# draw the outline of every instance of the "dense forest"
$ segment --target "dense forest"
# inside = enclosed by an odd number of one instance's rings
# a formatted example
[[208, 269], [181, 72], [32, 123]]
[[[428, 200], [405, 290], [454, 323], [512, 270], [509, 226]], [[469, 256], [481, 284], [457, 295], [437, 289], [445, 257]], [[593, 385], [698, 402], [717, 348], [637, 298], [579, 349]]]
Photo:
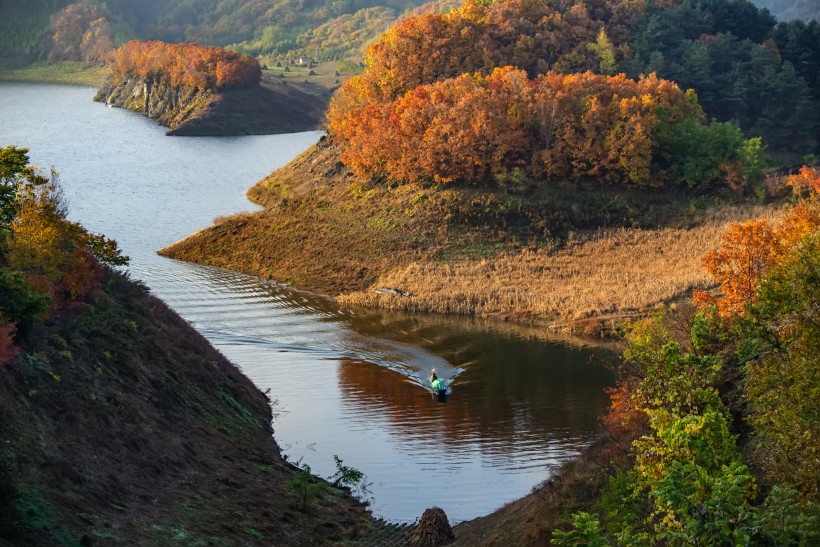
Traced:
[[221, 46], [258, 57], [263, 64], [303, 55], [319, 60], [362, 58], [362, 50], [403, 13], [404, 19], [366, 53], [368, 79], [390, 84], [392, 94], [407, 92], [417, 86], [477, 71], [487, 77], [495, 67], [516, 66], [534, 77], [549, 70], [565, 73], [590, 71], [610, 76], [622, 72], [634, 80], [651, 73], [677, 83], [682, 90], [694, 88], [706, 119], [731, 123], [749, 137], [762, 137], [768, 151], [785, 151], [795, 159], [815, 150], [820, 140], [820, 25], [805, 8], [809, 3], [772, 1], [770, 8], [783, 17], [797, 17], [778, 21], [768, 9], [759, 9], [748, 0], [676, 0], [672, 2], [597, 0], [562, 2], [469, 2], [461, 8], [452, 0], [428, 4], [413, 11], [421, 2], [394, 0], [379, 4], [372, 0], [313, 2], [254, 0], [152, 0], [147, 2], [42, 0], [23, 3], [0, 0], [0, 61], [19, 63], [42, 59], [99, 63], [111, 61], [114, 48], [134, 39]]
[[0, 59], [8, 60], [23, 57], [29, 60], [48, 57], [54, 22], [62, 16], [61, 11], [73, 5], [95, 10], [110, 26], [111, 38], [117, 46], [134, 39], [227, 46], [240, 52], [275, 58], [285, 56], [309, 56], [322, 60], [361, 56], [363, 46], [383, 32], [404, 12], [424, 3], [416, 0], [314, 0], [306, 2], [290, 0], [147, 0], [140, 2], [121, 0], [88, 0], [81, 2], [66, 0], [38, 0], [22, 3], [11, 0], [1, 0], [0, 5]]
[[343, 143], [345, 163], [360, 175], [386, 181], [482, 184], [502, 187], [529, 186], [553, 179], [592, 179], [600, 183], [622, 183], [659, 187], [671, 185], [707, 190], [722, 184], [736, 190], [762, 181], [763, 150], [789, 152], [800, 156], [817, 152], [818, 130], [820, 27], [798, 21], [777, 25], [772, 15], [742, 0], [684, 0], [657, 8], [653, 3], [579, 2], [559, 8], [550, 3], [519, 1], [486, 3], [469, 0], [459, 9], [443, 14], [424, 14], [403, 19], [367, 50], [365, 72], [345, 82], [330, 104], [328, 131]]

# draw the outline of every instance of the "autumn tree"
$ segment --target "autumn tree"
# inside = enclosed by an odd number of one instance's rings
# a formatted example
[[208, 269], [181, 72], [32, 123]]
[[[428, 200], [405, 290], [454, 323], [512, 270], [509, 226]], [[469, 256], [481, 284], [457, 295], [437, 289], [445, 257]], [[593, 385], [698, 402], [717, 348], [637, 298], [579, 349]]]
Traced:
[[748, 422], [755, 427], [753, 455], [770, 480], [796, 488], [802, 497], [816, 496], [819, 476], [817, 439], [818, 410], [816, 402], [820, 393], [820, 377], [817, 366], [820, 353], [817, 311], [820, 292], [820, 175], [816, 170], [804, 166], [799, 173], [786, 179], [800, 201], [789, 210], [780, 224], [775, 227], [762, 220], [731, 226], [719, 250], [708, 253], [704, 258], [704, 264], [720, 287], [719, 298], [700, 292], [695, 298], [705, 307], [714, 306], [737, 348], [739, 366], [744, 374], [744, 393], [749, 405]]
[[[125, 265], [129, 259], [121, 254], [115, 242], [89, 232], [80, 225], [67, 220], [67, 210], [57, 178], [54, 172], [50, 181], [35, 185], [26, 184], [18, 186], [14, 218], [10, 225], [11, 233], [6, 242], [5, 261], [12, 272], [21, 272], [35, 289], [50, 296], [52, 305], [56, 307], [87, 296], [96, 290], [102, 263]], [[27, 294], [26, 285], [10, 283], [16, 274], [4, 274], [5, 290], [16, 290], [19, 296]], [[25, 297], [11, 299], [15, 302], [25, 302]], [[13, 319], [15, 314], [6, 309], [5, 313]]]
[[[705, 159], [700, 159], [701, 175], [693, 172], [691, 181], [678, 174], [690, 172], [679, 167], [694, 163], [693, 152], [675, 145], [679, 127], [703, 126], [707, 135], [723, 130], [722, 125], [713, 129], [703, 124], [703, 114], [693, 93], [682, 92], [675, 84], [652, 75], [634, 81], [622, 75], [608, 76], [588, 72], [566, 75], [551, 71], [532, 80], [524, 70], [508, 67], [496, 69], [488, 76], [476, 73], [422, 85], [393, 100], [341, 104], [351, 96], [338, 96], [328, 113], [328, 131], [345, 143], [342, 160], [361, 176], [417, 183], [453, 183], [503, 186], [510, 173], [522, 173], [531, 178], [590, 178], [602, 183], [659, 186], [682, 183], [706, 188], [720, 179], [737, 188], [750, 175], [747, 168], [758, 155], [744, 156], [746, 142], [738, 132], [726, 147], [718, 147]], [[763, 150], [752, 148], [759, 156]]]
[[28, 149], [9, 146], [0, 149], [0, 237], [10, 230], [10, 225], [16, 214], [18, 202], [18, 193], [21, 187], [28, 185], [35, 185], [47, 182], [47, 178], [38, 173], [36, 169], [29, 164]]
[[79, 3], [75, 3], [67, 6], [54, 17], [52, 23], [53, 28], [52, 43], [49, 59], [59, 61], [82, 61], [86, 63], [104, 63], [111, 60], [114, 49], [112, 26], [108, 20], [101, 16], [96, 6]]
[[755, 293], [754, 303], [748, 307], [740, 323], [744, 341], [744, 393], [751, 405], [747, 420], [754, 428], [754, 457], [765, 473], [768, 480], [793, 487], [805, 498], [816, 497], [820, 484], [820, 446], [817, 441], [820, 436], [820, 366], [820, 323], [818, 315], [820, 304], [820, 230], [816, 229], [798, 240], [759, 283]]
[[196, 87], [202, 90], [209, 88], [251, 87], [257, 85], [261, 78], [261, 68], [257, 60], [247, 55], [241, 56], [236, 53], [218, 47], [177, 44], [169, 44], [158, 41], [143, 42], [132, 41], [125, 44], [115, 52], [114, 71], [121, 74], [133, 74], [143, 78], [163, 78], [169, 81], [172, 85]]
[[[552, 69], [564, 72], [578, 72], [600, 67], [600, 50], [596, 53], [587, 46], [595, 43], [605, 23], [601, 18], [612, 17], [611, 11], [604, 9], [592, 14], [585, 3], [576, 0], [563, 5], [531, 0], [510, 0], [503, 2], [489, 2], [467, 0], [461, 8], [445, 14], [424, 14], [405, 18], [395, 24], [366, 51], [364, 73], [346, 82], [337, 94], [330, 108], [343, 115], [352, 108], [359, 108], [376, 101], [391, 101], [419, 86], [476, 72], [487, 75], [499, 67], [511, 66], [525, 70], [531, 78]], [[617, 36], [622, 37], [619, 24], [612, 24]], [[614, 51], [614, 44], [608, 42], [607, 51]]]
[[758, 284], [776, 264], [783, 260], [804, 237], [820, 230], [820, 174], [814, 169], [804, 166], [798, 174], [788, 177], [786, 181], [802, 199], [785, 217], [779, 226], [772, 226], [767, 220], [755, 220], [731, 226], [728, 233], [724, 235], [720, 249], [711, 251], [703, 257], [703, 263], [715, 282], [719, 284], [721, 294], [719, 299], [697, 290], [694, 297], [702, 306], [715, 305], [718, 312], [724, 318], [742, 315], [747, 307], [756, 301]]

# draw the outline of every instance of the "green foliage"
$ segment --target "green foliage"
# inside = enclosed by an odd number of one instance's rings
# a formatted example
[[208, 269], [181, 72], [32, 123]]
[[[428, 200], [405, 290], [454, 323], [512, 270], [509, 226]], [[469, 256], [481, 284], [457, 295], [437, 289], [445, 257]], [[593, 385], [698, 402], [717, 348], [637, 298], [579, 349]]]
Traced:
[[338, 486], [344, 486], [357, 489], [358, 493], [363, 496], [367, 495], [369, 492], [365, 474], [361, 471], [352, 467], [343, 465], [343, 461], [335, 454], [334, 459], [337, 471], [330, 478]]
[[748, 176], [753, 182], [760, 179], [765, 161], [762, 146], [759, 140], [754, 142], [745, 140], [739, 129], [731, 124], [714, 122], [708, 125], [701, 124], [698, 120], [690, 118], [676, 123], [661, 123], [657, 131], [657, 139], [660, 151], [660, 160], [667, 169], [670, 178], [678, 184], [699, 190], [706, 190], [724, 184], [728, 177], [740, 175], [737, 186], [742, 186]]
[[298, 506], [303, 512], [327, 489], [328, 483], [317, 479], [312, 475], [310, 466], [306, 464], [298, 465], [301, 470], [295, 479], [291, 480], [289, 484], [296, 492], [299, 497], [299, 502]]
[[665, 477], [654, 486], [651, 494], [656, 504], [659, 522], [656, 527], [656, 540], [661, 543], [675, 545], [727, 545], [748, 544], [752, 531], [750, 524], [750, 503], [754, 490], [754, 480], [749, 470], [744, 464], [737, 462], [710, 471], [700, 465], [678, 461], [671, 462]]
[[[754, 477], [741, 459], [735, 436], [731, 431], [729, 414], [721, 400], [717, 388], [724, 365], [719, 357], [706, 353], [685, 351], [679, 342], [672, 341], [662, 316], [634, 325], [628, 335], [628, 345], [623, 357], [640, 380], [630, 397], [648, 416], [651, 433], [633, 442], [634, 468], [613, 478], [602, 498], [608, 532], [622, 544], [640, 544], [657, 543], [675, 545], [744, 543], [752, 532], [750, 512], [756, 489]], [[707, 328], [700, 319], [697, 331], [692, 336], [694, 347], [704, 347], [706, 338], [703, 333]]]
[[756, 508], [751, 515], [751, 524], [756, 533], [755, 543], [775, 545], [805, 545], [816, 539], [820, 538], [820, 508], [815, 502], [801, 503], [796, 491], [776, 484], [766, 498], [763, 504]]
[[130, 258], [122, 253], [116, 241], [107, 238], [101, 234], [94, 234], [87, 231], [84, 227], [77, 223], [71, 223], [70, 228], [83, 243], [97, 261], [114, 266], [124, 266], [129, 264]]
[[797, 488], [803, 495], [816, 491], [820, 483], [820, 448], [816, 440], [820, 437], [820, 377], [817, 372], [820, 346], [820, 235], [812, 234], [802, 239], [792, 252], [759, 284], [757, 299], [738, 325], [738, 335], [741, 339], [737, 354], [745, 372], [745, 392], [751, 405], [751, 413], [747, 420], [754, 426], [757, 459], [771, 480]]
[[595, 42], [588, 45], [588, 49], [594, 54], [598, 61], [598, 68], [600, 73], [610, 75], [615, 74], [617, 68], [616, 63], [614, 50], [612, 44], [609, 40], [603, 27], [597, 37]]
[[28, 148], [17, 148], [13, 145], [0, 149], [0, 230], [8, 231], [17, 211], [18, 201], [18, 195], [22, 186], [44, 184], [48, 179], [37, 172], [36, 168], [29, 164]]
[[[709, 308], [692, 316], [686, 350], [682, 342], [674, 341], [661, 316], [633, 325], [627, 335], [628, 346], [622, 357], [637, 380], [628, 397], [647, 416], [651, 433], [632, 441], [633, 467], [612, 476], [597, 505], [603, 512], [606, 535], [621, 544], [710, 545], [764, 544], [781, 545], [805, 545], [820, 537], [817, 523], [818, 459], [820, 380], [817, 366], [820, 353], [820, 236], [816, 229], [819, 211], [811, 198], [794, 207], [779, 230], [776, 260], [754, 287], [755, 294], [738, 317], [722, 317]], [[752, 429], [744, 453], [739, 449], [729, 405], [737, 415], [741, 409]], [[595, 529], [596, 522], [587, 518], [576, 523], [576, 530], [558, 537], [581, 542], [581, 531]], [[767, 496], [758, 496], [758, 481], [742, 457], [749, 454], [763, 476]], [[807, 172], [802, 179], [816, 191], [816, 183]]]
[[70, 0], [28, 0], [24, 3], [13, 0], [0, 0], [0, 11], [3, 15], [0, 19], [0, 60], [8, 60], [18, 63], [31, 61], [37, 58], [44, 58], [46, 54], [46, 43], [48, 35], [50, 16], [68, 4]]
[[714, 385], [720, 376], [722, 364], [719, 358], [713, 355], [685, 352], [679, 343], [669, 340], [670, 336], [663, 324], [663, 318], [659, 316], [634, 325], [627, 336], [629, 344], [623, 354], [623, 360], [631, 365], [642, 379], [632, 396], [654, 421], [655, 427], [668, 427], [671, 421], [693, 414], [697, 414], [709, 407], [721, 403]]
[[13, 272], [4, 268], [0, 272], [0, 310], [3, 316], [16, 325], [24, 327], [32, 324], [37, 317], [48, 311], [50, 300], [49, 296], [34, 289], [21, 272]]
[[364, 479], [364, 473], [355, 468], [343, 465], [343, 461], [336, 455], [333, 455], [337, 470], [335, 474], [331, 476], [331, 480], [334, 480], [337, 485], [350, 486], [356, 485]]
[[603, 535], [597, 516], [583, 512], [573, 514], [573, 529], [568, 532], [558, 530], [554, 531], [551, 544], [555, 545], [566, 546], [588, 545], [595, 547], [602, 547], [610, 545], [610, 544]]
[[[820, 93], [818, 55], [820, 30], [804, 23], [782, 24], [775, 29], [775, 19], [742, 0], [685, 0], [651, 8], [633, 23], [628, 41], [633, 54], [620, 62], [619, 69], [632, 76], [653, 71], [662, 77], [677, 81], [682, 87], [695, 89], [708, 117], [735, 124], [751, 136], [762, 136], [767, 146], [775, 150], [805, 151], [815, 149], [820, 135], [820, 120], [817, 115]], [[769, 40], [773, 33], [776, 45]]]
[[637, 537], [643, 533], [643, 526], [644, 516], [650, 514], [651, 508], [644, 482], [638, 471], [633, 468], [626, 471], [617, 469], [600, 496], [598, 504], [603, 513], [607, 529], [624, 537]]

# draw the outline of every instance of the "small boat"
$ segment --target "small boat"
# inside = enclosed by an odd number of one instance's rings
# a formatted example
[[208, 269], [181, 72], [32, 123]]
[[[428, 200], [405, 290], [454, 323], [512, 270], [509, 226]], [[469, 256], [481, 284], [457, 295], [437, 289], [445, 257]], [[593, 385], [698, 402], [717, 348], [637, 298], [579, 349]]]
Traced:
[[434, 398], [436, 398], [437, 402], [446, 403], [447, 401], [447, 396], [450, 392], [450, 388], [445, 385], [440, 379], [436, 378], [437, 379], [432, 380], [430, 385]]

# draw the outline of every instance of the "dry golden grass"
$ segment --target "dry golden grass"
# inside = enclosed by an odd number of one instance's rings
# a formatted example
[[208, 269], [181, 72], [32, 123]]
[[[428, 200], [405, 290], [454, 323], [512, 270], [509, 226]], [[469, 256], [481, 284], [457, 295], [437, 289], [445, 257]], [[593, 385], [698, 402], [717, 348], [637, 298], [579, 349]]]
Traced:
[[[689, 294], [692, 289], [710, 287], [711, 281], [699, 260], [707, 251], [717, 247], [729, 224], [762, 216], [773, 219], [779, 216], [775, 208], [756, 207], [750, 208], [725, 207], [716, 210], [700, 226], [689, 229], [621, 229], [598, 232], [559, 248], [504, 254], [496, 258], [464, 260], [456, 263], [417, 262], [386, 272], [370, 289], [339, 296], [338, 301], [342, 304], [401, 310], [493, 316], [498, 315], [548, 323], [555, 328], [572, 330], [588, 318], [597, 317], [621, 318], [644, 313], [658, 306]], [[395, 287], [414, 295], [407, 297], [376, 293], [377, 287]]]

